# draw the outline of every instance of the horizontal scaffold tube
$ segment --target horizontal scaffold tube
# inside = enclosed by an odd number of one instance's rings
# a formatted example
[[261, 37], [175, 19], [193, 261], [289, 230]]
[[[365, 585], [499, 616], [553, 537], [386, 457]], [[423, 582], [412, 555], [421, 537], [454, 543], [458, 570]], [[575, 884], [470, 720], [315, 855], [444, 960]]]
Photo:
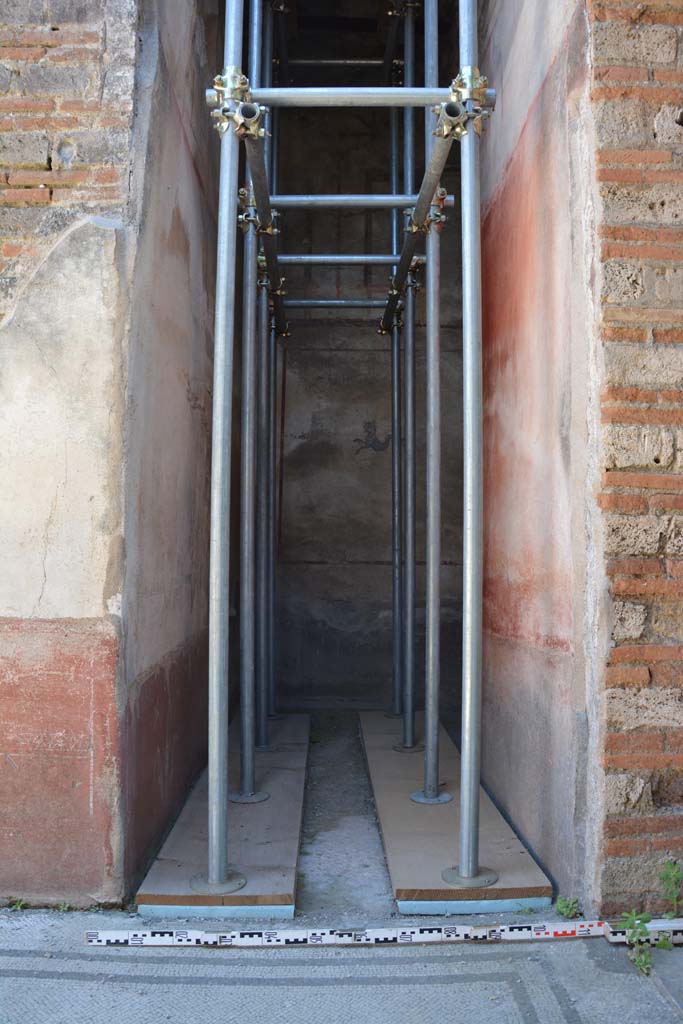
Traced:
[[383, 59], [361, 58], [329, 58], [314, 59], [310, 58], [300, 59], [298, 58], [289, 60], [290, 67], [383, 67], [384, 63]]
[[337, 88], [325, 87], [296, 87], [257, 89], [251, 90], [250, 95], [252, 102], [268, 106], [311, 107], [369, 107], [406, 106], [421, 107], [446, 103], [451, 97], [450, 91], [443, 88], [362, 86]]
[[258, 222], [258, 230], [262, 243], [269, 282], [269, 291], [272, 300], [276, 331], [282, 335], [288, 334], [281, 289], [282, 279], [280, 274], [266, 164], [264, 139], [257, 134], [250, 133], [252, 128], [258, 129], [262, 113], [257, 105], [249, 103], [240, 104], [238, 112], [241, 123], [246, 127], [242, 135], [244, 140]]
[[379, 308], [385, 305], [385, 299], [291, 299], [284, 302], [285, 308]]
[[466, 120], [467, 115], [461, 104], [452, 101], [442, 105], [437, 124], [427, 167], [412, 215], [410, 229], [406, 234], [401, 255], [388, 297], [384, 314], [379, 328], [384, 332], [390, 332], [394, 322], [397, 306], [412, 263], [420, 234], [429, 227], [429, 211], [432, 204], [453, 143]]
[[[278, 209], [317, 208], [351, 208], [359, 212], [364, 209], [389, 209], [398, 208], [407, 209], [415, 206], [418, 197], [414, 195], [372, 194], [303, 194], [299, 195], [273, 195], [270, 199], [271, 206]], [[450, 207], [454, 206], [454, 198], [451, 194], [443, 199], [443, 205]]]
[[350, 266], [395, 265], [398, 261], [400, 254], [366, 254], [280, 254], [279, 261], [282, 265], [306, 265], [316, 266], [339, 265]]

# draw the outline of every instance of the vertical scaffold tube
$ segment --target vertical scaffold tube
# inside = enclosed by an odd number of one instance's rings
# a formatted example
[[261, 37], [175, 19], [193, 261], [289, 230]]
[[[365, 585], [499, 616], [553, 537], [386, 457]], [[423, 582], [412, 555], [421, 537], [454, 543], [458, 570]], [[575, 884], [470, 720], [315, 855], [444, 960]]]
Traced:
[[[255, 495], [256, 471], [256, 380], [258, 245], [254, 208], [248, 210], [253, 222], [248, 223], [244, 239], [243, 284], [243, 311], [241, 440], [242, 450], [241, 470], [240, 547], [240, 707], [241, 721], [240, 790], [230, 798], [236, 802], [256, 802], [267, 798], [267, 793], [256, 793], [255, 770], [256, 669], [255, 660], [255, 625], [256, 603], [255, 578]], [[260, 55], [262, 28], [262, 0], [251, 0], [249, 23], [249, 81], [260, 82]], [[247, 166], [246, 182], [249, 193], [251, 177]]]
[[277, 489], [276, 485], [277, 467], [277, 335], [273, 324], [268, 334], [269, 385], [268, 404], [268, 571], [268, 700], [269, 715], [273, 716], [277, 714], [277, 626], [276, 614], [277, 548]]
[[[439, 789], [439, 701], [440, 679], [440, 573], [441, 551], [441, 436], [440, 379], [440, 237], [433, 225], [426, 236], [426, 555], [426, 627], [424, 789], [411, 796], [416, 802], [441, 803], [453, 798]], [[425, 86], [438, 85], [438, 0], [425, 0]], [[425, 119], [425, 154], [427, 163], [433, 145], [432, 122], [427, 109]]]
[[268, 344], [270, 328], [267, 284], [264, 280], [260, 285], [258, 305], [258, 358], [257, 471], [258, 475], [256, 528], [257, 544], [256, 573], [257, 609], [256, 630], [257, 699], [256, 738], [257, 749], [267, 749], [269, 733], [268, 728], [269, 694], [268, 673], [269, 638], [268, 627], [269, 599], [268, 594], [268, 484], [269, 450], [268, 437], [269, 415], [268, 401], [270, 364], [268, 354]]
[[[263, 23], [263, 44], [261, 66], [261, 73], [264, 87], [270, 87], [272, 83], [273, 51], [273, 11], [270, 3], [266, 2]], [[270, 174], [272, 153], [272, 116], [273, 112], [271, 108], [266, 108], [264, 125], [266, 130], [265, 143], [265, 154], [266, 164]]]
[[[395, 321], [391, 331], [391, 412], [392, 492], [392, 707], [392, 714], [400, 716], [402, 709], [403, 686], [402, 641], [403, 618], [402, 601], [402, 544], [403, 526], [401, 468], [402, 449], [401, 380], [401, 341], [399, 328]], [[398, 109], [392, 108], [390, 112], [390, 185], [392, 194], [399, 194], [399, 124]], [[391, 209], [391, 252], [396, 253], [399, 247], [399, 209]]]
[[[480, 200], [479, 137], [472, 123], [461, 142], [461, 189], [463, 288], [463, 458], [464, 462], [463, 505], [463, 604], [461, 774], [459, 858], [457, 866], [442, 871], [443, 881], [459, 887], [480, 888], [492, 885], [499, 879], [496, 871], [479, 865], [479, 809], [481, 716], [483, 519], [482, 350]], [[477, 0], [459, 0], [459, 28], [461, 72], [466, 78], [477, 78]], [[468, 109], [472, 110], [472, 100], [467, 100]]]
[[[462, 703], [460, 830], [459, 874], [465, 878], [479, 879], [480, 884], [491, 884], [495, 879], [495, 873], [479, 868], [479, 801], [480, 767], [482, 642], [482, 582], [483, 536], [482, 346], [479, 136], [472, 126], [461, 142], [461, 182], [463, 281], [463, 365], [464, 457]], [[478, 62], [477, 17], [477, 0], [460, 0], [459, 17], [460, 60], [463, 68], [476, 67]]]
[[391, 449], [392, 455], [392, 714], [398, 717], [402, 711], [402, 639], [403, 621], [402, 598], [402, 500], [401, 459], [402, 455], [401, 432], [401, 336], [398, 324], [394, 324], [391, 334], [391, 411], [392, 433]]
[[[277, 500], [276, 475], [277, 467], [277, 338], [275, 330], [271, 329], [268, 334], [269, 385], [268, 390], [268, 493], [267, 497], [268, 539], [267, 561], [268, 571], [268, 667], [267, 673], [269, 714], [274, 717], [277, 713], [277, 633], [276, 622]], [[270, 170], [271, 179], [270, 184], [271, 192], [277, 191], [279, 175], [279, 140], [280, 112], [275, 109], [272, 113], [272, 146]]]
[[255, 795], [255, 574], [254, 570], [255, 488], [256, 455], [255, 440], [256, 396], [257, 275], [257, 243], [255, 223], [250, 223], [244, 238], [242, 335], [241, 479], [240, 512], [240, 711], [241, 716], [240, 793], [232, 799], [248, 799]]
[[[256, 741], [258, 749], [268, 748], [269, 678], [269, 640], [268, 621], [269, 609], [268, 586], [268, 537], [266, 520], [268, 501], [268, 447], [266, 422], [267, 408], [267, 391], [269, 323], [267, 289], [264, 283], [259, 292], [258, 354], [258, 376], [257, 473], [257, 598], [256, 681], [257, 701]], [[274, 17], [271, 1], [264, 0], [265, 8], [263, 14], [263, 42], [260, 74], [265, 88], [272, 85]], [[266, 168], [270, 174], [273, 139], [272, 135], [273, 111], [267, 108], [265, 123], [266, 133], [264, 142]]]
[[413, 278], [410, 274], [406, 285], [404, 319], [404, 361], [405, 461], [404, 485], [405, 489], [404, 511], [405, 515], [404, 576], [404, 674], [403, 732], [402, 744], [405, 749], [415, 748], [414, 672], [415, 668], [415, 503], [416, 497], [415, 474], [415, 291]]
[[[214, 343], [209, 594], [208, 858], [207, 881], [208, 887], [239, 888], [244, 884], [244, 878], [229, 870], [228, 858], [229, 595], [230, 591], [230, 472], [231, 466], [235, 275], [239, 139], [229, 127], [221, 136]], [[233, 0], [226, 9], [224, 63], [226, 69], [241, 64], [243, 5], [242, 0]]]
[[[416, 506], [415, 461], [415, 305], [414, 279], [409, 275], [406, 291], [404, 315], [404, 413], [405, 429], [404, 452], [404, 587], [403, 683], [404, 687], [402, 747], [411, 750], [415, 745], [414, 679], [415, 675], [415, 510]], [[415, 184], [414, 155], [414, 109], [407, 106], [404, 110], [403, 143], [403, 192], [413, 194]], [[404, 86], [414, 86], [415, 72], [415, 8], [410, 3], [406, 8], [404, 22]]]

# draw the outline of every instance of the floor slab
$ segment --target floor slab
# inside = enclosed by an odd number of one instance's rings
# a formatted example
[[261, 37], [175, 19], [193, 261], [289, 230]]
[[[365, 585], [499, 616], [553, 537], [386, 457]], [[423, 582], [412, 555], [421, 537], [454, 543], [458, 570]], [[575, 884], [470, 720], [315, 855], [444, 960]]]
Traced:
[[480, 789], [480, 863], [498, 872], [498, 880], [493, 886], [477, 889], [460, 888], [443, 883], [441, 872], [456, 863], [459, 828], [459, 754], [444, 729], [440, 730], [440, 779], [453, 798], [452, 802], [435, 805], [417, 804], [410, 799], [411, 793], [423, 787], [423, 754], [394, 751], [393, 747], [400, 740], [400, 720], [392, 719], [380, 712], [365, 712], [360, 715], [362, 736], [394, 895], [399, 911], [412, 914], [502, 912], [513, 908], [538, 909], [551, 903], [552, 887], [536, 863], [484, 791]]
[[[199, 780], [139, 890], [136, 899], [139, 911], [154, 916], [218, 916], [288, 918], [293, 917], [309, 734], [309, 715], [290, 715], [271, 723], [271, 751], [256, 754], [256, 779], [258, 788], [269, 793], [269, 799], [255, 804], [230, 803], [230, 864], [247, 877], [247, 885], [232, 894], [198, 894], [190, 884], [192, 879], [205, 873], [207, 861], [207, 821], [208, 793], [206, 772]], [[230, 729], [230, 778], [239, 779], [239, 723], [236, 719]]]

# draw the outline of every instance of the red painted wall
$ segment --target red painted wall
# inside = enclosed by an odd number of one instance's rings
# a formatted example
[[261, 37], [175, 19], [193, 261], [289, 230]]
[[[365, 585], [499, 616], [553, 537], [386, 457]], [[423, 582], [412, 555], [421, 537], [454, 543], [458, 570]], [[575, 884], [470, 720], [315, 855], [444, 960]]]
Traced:
[[[577, 663], [575, 588], [583, 584], [575, 557], [574, 515], [577, 481], [576, 452], [585, 449], [585, 436], [575, 428], [577, 398], [571, 389], [576, 360], [588, 342], [573, 318], [572, 283], [576, 276], [572, 238], [574, 171], [570, 149], [571, 91], [585, 82], [587, 69], [585, 22], [577, 12], [537, 95], [531, 99], [525, 122], [484, 215], [482, 233], [484, 297], [484, 461], [485, 511], [484, 603], [485, 608], [483, 766], [484, 779], [548, 871], [566, 890], [571, 889], [580, 871], [577, 827], [582, 748], [580, 652]], [[486, 69], [500, 89], [495, 67]]]
[[116, 901], [121, 895], [120, 820], [121, 744], [116, 702], [116, 683], [119, 643], [114, 626], [107, 620], [0, 620], [0, 805], [3, 809], [0, 827], [0, 899], [19, 897], [30, 900], [77, 904]]

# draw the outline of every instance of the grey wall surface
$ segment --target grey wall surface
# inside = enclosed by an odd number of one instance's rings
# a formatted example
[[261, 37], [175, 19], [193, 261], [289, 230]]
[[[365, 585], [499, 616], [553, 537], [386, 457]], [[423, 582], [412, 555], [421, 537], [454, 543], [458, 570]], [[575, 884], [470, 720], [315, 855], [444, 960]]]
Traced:
[[[388, 703], [391, 684], [391, 499], [390, 338], [376, 333], [381, 310], [291, 312], [291, 336], [281, 343], [279, 388], [282, 437], [279, 582], [279, 682], [286, 706], [375, 706]], [[281, 192], [389, 192], [389, 120], [387, 111], [311, 111], [285, 111], [281, 119]], [[445, 702], [454, 709], [459, 697], [459, 628], [461, 557], [461, 463], [460, 248], [456, 211], [451, 211], [443, 233], [442, 370], [443, 417], [443, 653]], [[327, 211], [284, 211], [280, 218], [282, 252], [391, 252], [389, 212]], [[288, 268], [287, 293], [290, 298], [385, 297], [390, 268]], [[418, 292], [417, 372], [418, 608], [417, 680], [421, 689], [424, 663], [424, 433], [425, 402], [423, 293]], [[417, 182], [422, 174], [423, 118], [416, 112]], [[453, 152], [445, 184], [457, 189], [457, 152]]]

